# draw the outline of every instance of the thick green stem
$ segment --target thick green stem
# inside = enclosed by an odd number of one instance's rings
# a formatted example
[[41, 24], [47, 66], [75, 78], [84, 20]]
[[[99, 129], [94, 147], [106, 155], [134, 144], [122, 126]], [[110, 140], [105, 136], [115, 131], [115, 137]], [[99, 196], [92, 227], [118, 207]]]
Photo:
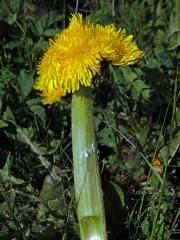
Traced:
[[94, 123], [92, 110], [91, 89], [88, 87], [81, 87], [78, 91], [73, 94], [72, 109], [72, 136], [73, 154], [74, 172], [75, 194], [76, 194], [77, 212], [80, 229], [81, 240], [106, 240], [107, 238], [105, 223], [104, 209], [101, 186], [100, 181], [100, 177], [97, 156], [97, 152], [95, 136]]

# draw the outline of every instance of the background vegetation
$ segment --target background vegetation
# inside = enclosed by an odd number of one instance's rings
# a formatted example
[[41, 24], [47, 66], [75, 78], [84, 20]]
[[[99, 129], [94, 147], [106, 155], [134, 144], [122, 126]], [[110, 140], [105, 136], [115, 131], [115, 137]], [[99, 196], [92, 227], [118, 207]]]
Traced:
[[28, 0], [0, 0], [0, 142], [0, 239], [4, 240], [13, 239], [63, 239], [72, 240], [79, 239], [79, 233], [75, 207], [73, 183], [73, 173], [71, 143], [70, 108], [71, 96], [67, 96], [62, 101], [51, 106], [42, 106], [39, 97], [32, 87], [36, 74], [36, 64], [48, 45], [48, 40], [68, 25], [68, 19], [71, 13], [78, 11], [89, 17], [94, 23], [108, 24], [114, 22], [117, 27], [125, 27], [129, 33], [133, 34], [139, 47], [145, 52], [144, 60], [134, 66], [118, 68], [108, 64], [103, 67], [103, 78], [95, 83], [94, 94], [94, 110], [99, 152], [99, 160], [106, 212], [108, 235], [109, 239], [133, 239], [137, 240], [150, 239], [160, 240], [179, 239], [180, 233], [178, 227], [180, 188], [178, 184], [178, 173], [180, 165], [180, 157], [179, 146], [180, 142], [179, 79], [178, 66], [180, 62], [180, 29], [176, 11], [177, 6], [174, 1], [150, 0], [96, 0], [66, 1], [54, 0], [38, 1]]

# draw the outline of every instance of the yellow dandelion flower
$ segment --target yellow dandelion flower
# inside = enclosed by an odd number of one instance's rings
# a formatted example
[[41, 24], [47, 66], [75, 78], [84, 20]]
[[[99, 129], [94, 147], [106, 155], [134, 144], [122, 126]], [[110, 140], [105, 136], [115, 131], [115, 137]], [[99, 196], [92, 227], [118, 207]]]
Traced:
[[34, 88], [43, 92], [42, 95], [44, 98], [43, 103], [52, 103], [53, 96], [51, 99], [50, 93], [54, 91], [52, 90], [63, 89], [64, 94], [73, 92], [77, 90], [82, 86], [91, 86], [93, 77], [97, 74], [100, 74], [101, 62], [105, 60], [117, 65], [128, 65], [137, 62], [143, 55], [143, 54], [132, 40], [132, 36], [126, 36], [125, 30], [119, 30], [117, 31], [114, 25], [103, 26], [99, 25], [94, 26], [88, 19], [83, 20], [83, 19], [81, 14], [74, 14], [70, 20], [69, 27], [57, 35], [54, 40], [50, 40], [50, 46], [49, 48], [40, 61], [37, 67], [37, 71], [39, 76], [34, 86]]
[[73, 16], [70, 22], [69, 28], [58, 34], [54, 41], [50, 40], [50, 47], [44, 55], [42, 59], [38, 65], [38, 71], [39, 77], [34, 87], [41, 91], [50, 89], [54, 86], [55, 88], [59, 87], [63, 88], [67, 92], [73, 92], [79, 89], [80, 85], [89, 86], [91, 85], [92, 79], [97, 73], [100, 73], [100, 63], [102, 60], [98, 47], [96, 46], [95, 39], [91, 37], [91, 29], [88, 21], [83, 21], [82, 16], [79, 14]]
[[106, 60], [111, 62], [114, 65], [130, 65], [135, 63], [140, 60], [143, 56], [143, 52], [139, 50], [139, 49], [133, 40], [133, 35], [127, 35], [125, 29], [122, 29], [116, 30], [114, 24], [109, 25], [105, 26], [101, 26], [102, 25], [96, 25], [95, 31], [96, 41], [99, 46], [101, 52], [101, 56]]
[[48, 104], [52, 104], [52, 103], [60, 101], [61, 97], [64, 96], [64, 92], [62, 88], [57, 88], [59, 89], [53, 89], [50, 91], [44, 91], [40, 94], [42, 98], [41, 100], [44, 105]]
[[159, 157], [155, 157], [152, 161], [152, 165], [153, 165], [157, 172], [162, 173], [163, 169], [163, 164]]

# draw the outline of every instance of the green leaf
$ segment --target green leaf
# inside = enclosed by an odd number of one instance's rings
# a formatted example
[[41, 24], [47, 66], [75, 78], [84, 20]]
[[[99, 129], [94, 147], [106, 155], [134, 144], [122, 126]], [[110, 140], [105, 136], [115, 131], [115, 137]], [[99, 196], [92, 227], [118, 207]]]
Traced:
[[178, 31], [179, 30], [177, 25], [176, 22], [176, 15], [173, 14], [173, 11], [170, 18], [169, 28], [170, 34], [174, 34], [173, 33]]
[[40, 99], [38, 98], [32, 98], [34, 99], [30, 99], [26, 101], [26, 104], [29, 106], [36, 104], [39, 104], [40, 103]]
[[30, 109], [34, 114], [40, 118], [44, 125], [46, 121], [46, 115], [45, 110], [43, 106], [34, 104], [35, 105], [30, 105]]
[[154, 173], [152, 173], [149, 179], [149, 181], [151, 185], [154, 189], [158, 189], [160, 181], [159, 183], [159, 181], [157, 177]]
[[146, 126], [145, 125], [145, 129], [144, 127], [141, 132], [138, 132], [136, 136], [138, 140], [138, 141], [143, 148], [146, 144], [146, 141], [148, 137], [149, 132], [152, 124], [151, 118], [150, 118]]
[[117, 84], [121, 82], [120, 81], [122, 80], [122, 73], [120, 68], [117, 68], [110, 64], [109, 63], [109, 67], [110, 75], [114, 76], [113, 77], [113, 81]]
[[35, 43], [34, 42], [34, 46], [33, 51], [37, 51], [42, 50], [40, 51], [45, 50], [46, 50], [48, 46], [48, 42], [44, 40], [40, 40], [42, 41], [39, 41]]
[[149, 229], [150, 225], [147, 219], [146, 219], [141, 223], [141, 227], [143, 232], [148, 239], [150, 234], [149, 232]]
[[[21, 128], [21, 130], [17, 129], [18, 136], [17, 134], [17, 136], [18, 140], [24, 143], [27, 143], [27, 138], [30, 142], [34, 135], [34, 129], [31, 127], [28, 128]], [[25, 137], [26, 135], [26, 139]]]
[[10, 0], [9, 3], [9, 5], [11, 12], [16, 13], [18, 13], [19, 12], [21, 0]]
[[173, 64], [172, 62], [172, 58], [170, 52], [168, 51], [162, 51], [158, 54], [160, 55], [158, 56], [160, 61], [162, 65], [168, 68], [171, 68]]
[[44, 35], [45, 36], [50, 37], [54, 37], [59, 31], [59, 29], [57, 28], [53, 28], [45, 30]]
[[115, 137], [113, 130], [115, 127], [116, 129], [116, 123], [114, 119], [110, 117], [108, 117], [107, 121], [106, 125], [107, 124], [99, 133], [99, 143], [100, 141], [101, 145], [105, 145], [109, 147], [113, 147], [112, 148], [116, 146], [116, 142]]
[[[36, 154], [37, 154], [40, 160], [42, 165], [46, 168], [49, 168], [50, 164], [50, 162], [44, 157], [43, 156], [43, 155], [48, 154], [47, 148], [43, 146], [42, 146], [39, 144], [32, 141], [31, 138], [32, 138], [31, 131], [28, 131], [30, 130], [25, 128], [23, 129], [18, 127], [17, 130], [17, 136], [18, 140], [23, 142], [24, 143], [28, 144], [32, 151]], [[30, 132], [30, 136], [29, 134]]]
[[0, 169], [0, 182], [4, 183], [9, 179], [10, 171], [10, 153], [7, 158], [6, 162], [2, 169]]
[[95, 12], [94, 10], [94, 13], [88, 16], [88, 19], [94, 23], [107, 24], [110, 22], [112, 22], [112, 15], [110, 9], [110, 7], [109, 9], [105, 3], [104, 6], [102, 4], [101, 7], [98, 11], [98, 8]]
[[4, 202], [0, 204], [0, 217], [2, 215], [3, 217], [5, 213], [8, 208], [7, 202]]
[[110, 127], [105, 127], [99, 134], [99, 143], [100, 141], [101, 145], [105, 145], [110, 147], [114, 147], [115, 142], [114, 144], [113, 139], [113, 135], [112, 128]]
[[49, 13], [47, 21], [47, 24], [46, 22], [47, 26], [48, 27], [53, 24], [57, 22], [62, 21], [64, 19], [64, 15], [62, 14], [57, 14], [57, 12], [55, 12], [52, 11], [50, 12]]
[[26, 182], [22, 179], [17, 178], [11, 175], [10, 178], [12, 184], [16, 185], [20, 185], [25, 183]]
[[6, 49], [14, 50], [12, 49], [20, 47], [22, 46], [22, 41], [10, 41], [6, 43], [4, 47]]
[[15, 12], [14, 14], [10, 14], [6, 19], [7, 23], [9, 23], [11, 25], [15, 23], [17, 19], [17, 15]]
[[176, 32], [175, 32], [170, 36], [169, 41], [169, 45], [168, 50], [175, 50], [179, 45], [180, 47], [180, 31]]
[[180, 127], [177, 127], [174, 131], [173, 136], [173, 140], [172, 138], [171, 145], [169, 146], [165, 146], [161, 149], [160, 154], [161, 157], [165, 163], [170, 162], [171, 160], [174, 156], [178, 150], [180, 146]]
[[47, 149], [47, 154], [50, 155], [56, 152], [58, 148], [60, 145], [60, 141], [55, 139], [51, 141], [50, 144], [51, 145], [50, 148]]
[[39, 207], [38, 214], [37, 218], [40, 219], [48, 215], [46, 214], [48, 213], [53, 214], [53, 212], [54, 210], [56, 214], [59, 209], [61, 211], [61, 215], [63, 211], [64, 213], [63, 206], [63, 187], [61, 182], [52, 179], [52, 178], [49, 174], [45, 179], [43, 185], [43, 187], [40, 194], [40, 199], [41, 197], [42, 202]]
[[33, 78], [32, 73], [28, 72], [26, 72], [23, 68], [20, 72], [20, 76], [19, 81], [20, 89], [23, 99], [25, 99], [30, 93], [32, 89], [33, 81], [34, 81]]
[[111, 184], [117, 193], [121, 202], [123, 208], [124, 207], [125, 207], [124, 195], [123, 191], [119, 185], [112, 181], [110, 181]]
[[[46, 154], [46, 149], [45, 147], [41, 147], [40, 144], [38, 144], [34, 142], [31, 140], [32, 136], [32, 132], [25, 128], [19, 128], [18, 126], [17, 130], [17, 134], [18, 140], [23, 142], [29, 145], [32, 151], [38, 155], [38, 156], [42, 156], [42, 155]], [[30, 136], [29, 134], [30, 132]]]
[[158, 240], [161, 240], [162, 235], [163, 235], [165, 224], [164, 219], [165, 221], [165, 218], [163, 214], [161, 212], [159, 218], [159, 219], [157, 223], [157, 226], [156, 231], [158, 234]]
[[31, 25], [31, 29], [34, 35], [40, 37], [38, 36], [42, 36], [44, 32], [43, 26], [42, 22], [38, 19], [39, 20], [36, 19], [32, 21]]
[[132, 90], [132, 94], [135, 99], [138, 99], [140, 95], [141, 93], [145, 100], [147, 100], [150, 96], [150, 90], [148, 85], [147, 84], [146, 85], [144, 81], [140, 80], [137, 80], [133, 82], [132, 85], [133, 86]]
[[4, 128], [8, 126], [8, 124], [4, 121], [0, 119], [0, 128]]
[[156, 68], [160, 68], [161, 66], [160, 62], [156, 59], [154, 58], [149, 58], [147, 63], [147, 67], [149, 68], [153, 68], [151, 69]]
[[137, 74], [136, 73], [132, 71], [130, 67], [122, 67], [121, 70], [123, 74], [124, 78], [124, 79], [127, 83], [131, 83], [137, 78]]
[[132, 169], [137, 167], [140, 166], [140, 155], [138, 150], [136, 150], [136, 151], [131, 159], [128, 159], [125, 164], [125, 166], [128, 168], [126, 169], [132, 170]]
[[0, 110], [1, 112], [2, 104], [2, 99], [0, 97]]
[[58, 198], [62, 198], [63, 194], [62, 183], [58, 181], [52, 179], [52, 177], [48, 175], [45, 179], [44, 182], [43, 187], [40, 194], [40, 198], [45, 201], [57, 199]]
[[9, 106], [7, 106], [6, 110], [3, 115], [3, 120], [9, 121], [15, 123], [15, 119], [13, 114]]

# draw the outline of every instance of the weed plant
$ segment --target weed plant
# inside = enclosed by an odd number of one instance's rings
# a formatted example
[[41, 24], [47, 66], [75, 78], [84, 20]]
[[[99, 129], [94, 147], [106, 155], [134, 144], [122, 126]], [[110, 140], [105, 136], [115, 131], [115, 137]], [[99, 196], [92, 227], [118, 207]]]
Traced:
[[71, 95], [67, 96], [59, 103], [47, 106], [42, 106], [40, 99], [32, 88], [36, 75], [36, 64], [48, 45], [48, 39], [54, 37], [57, 32], [65, 27], [72, 12], [80, 12], [85, 16], [89, 15], [90, 19], [95, 23], [108, 24], [114, 22], [117, 27], [124, 27], [135, 36], [136, 41], [145, 54], [144, 59], [133, 67], [126, 67], [118, 68], [106, 63], [103, 75], [105, 81], [96, 81], [93, 93], [95, 122], [98, 144], [99, 163], [101, 171], [101, 179], [103, 188], [108, 232], [108, 239], [113, 240], [127, 239], [140, 240], [177, 240], [180, 236], [180, 230], [178, 226], [180, 189], [178, 175], [180, 164], [180, 155], [179, 148], [180, 142], [179, 71], [178, 67], [180, 63], [180, 30], [178, 24], [178, 13], [177, 6], [174, 1], [126, 0], [64, 1], [0, 0], [0, 144], [0, 240], [17, 239], [60, 239], [74, 240], [79, 239], [79, 233], [76, 212], [73, 183], [72, 150], [71, 141], [70, 111]]

